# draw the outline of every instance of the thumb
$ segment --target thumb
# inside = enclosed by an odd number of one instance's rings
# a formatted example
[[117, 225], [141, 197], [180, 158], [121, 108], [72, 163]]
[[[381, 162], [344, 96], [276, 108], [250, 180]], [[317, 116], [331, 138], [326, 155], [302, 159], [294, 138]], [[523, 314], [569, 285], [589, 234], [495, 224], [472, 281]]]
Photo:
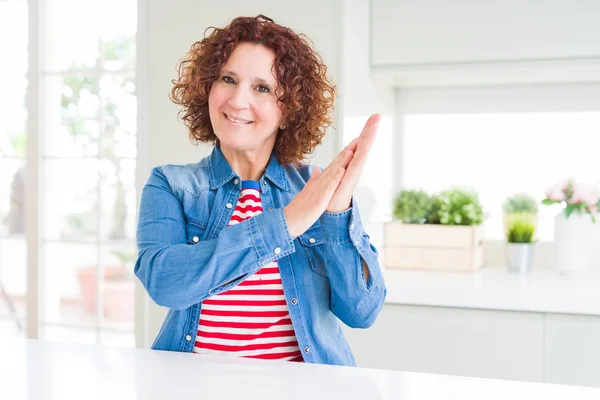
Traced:
[[320, 168], [318, 167], [313, 167], [312, 174], [309, 179], [309, 181], [318, 178], [318, 176], [322, 173]]

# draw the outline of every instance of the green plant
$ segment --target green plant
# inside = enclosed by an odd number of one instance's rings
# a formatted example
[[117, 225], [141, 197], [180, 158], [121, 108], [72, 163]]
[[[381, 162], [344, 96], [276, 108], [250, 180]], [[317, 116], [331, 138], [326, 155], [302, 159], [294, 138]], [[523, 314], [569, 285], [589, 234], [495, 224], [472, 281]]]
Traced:
[[419, 190], [403, 190], [396, 197], [394, 201], [394, 208], [393, 212], [394, 218], [406, 223], [413, 224], [422, 224], [427, 222], [427, 217], [430, 211], [431, 205], [431, 198], [425, 191]]
[[535, 220], [531, 214], [511, 214], [512, 218], [507, 223], [507, 231], [506, 238], [509, 243], [532, 243], [533, 241], [534, 235], [536, 228]]
[[442, 207], [444, 200], [437, 194], [433, 194], [431, 197], [431, 206], [426, 218], [427, 224], [441, 224], [440, 217], [440, 211]]
[[[482, 224], [485, 218], [481, 204], [477, 193], [465, 189], [455, 188], [441, 192], [436, 196], [435, 207], [437, 207], [436, 213], [440, 223], [444, 225], [478, 225]], [[436, 217], [432, 215], [432, 219]]]
[[530, 213], [537, 214], [538, 210], [538, 206], [537, 202], [535, 198], [525, 193], [517, 193], [505, 199], [505, 200], [502, 206], [505, 214], [520, 213]]

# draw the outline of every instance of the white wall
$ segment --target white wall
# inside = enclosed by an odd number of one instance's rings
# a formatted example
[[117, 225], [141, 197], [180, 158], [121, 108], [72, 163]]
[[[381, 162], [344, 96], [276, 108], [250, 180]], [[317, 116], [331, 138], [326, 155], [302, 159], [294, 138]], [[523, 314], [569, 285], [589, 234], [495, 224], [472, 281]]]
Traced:
[[[198, 160], [210, 152], [210, 146], [194, 147], [189, 144], [186, 128], [176, 118], [177, 109], [168, 98], [172, 79], [176, 78], [176, 64], [185, 54], [193, 43], [203, 38], [205, 29], [211, 26], [223, 26], [236, 16], [252, 16], [263, 14], [299, 32], [307, 34], [314, 42], [317, 50], [321, 52], [333, 78], [337, 79], [338, 57], [339, 50], [336, 1], [330, 0], [325, 1], [313, 0], [298, 2], [283, 2], [268, 0], [245, 1], [241, 0], [227, 2], [227, 6], [214, 2], [200, 2], [192, 0], [147, 0], [145, 15], [141, 14], [147, 24], [146, 59], [140, 61], [147, 70], [147, 111], [141, 115], [148, 118], [147, 132], [139, 132], [148, 136], [148, 165], [189, 162]], [[332, 135], [328, 135], [324, 143], [317, 151], [315, 160], [327, 161], [334, 150]]]
[[370, 28], [370, 0], [347, 0], [343, 2], [342, 17], [342, 64], [339, 90], [340, 100], [337, 107], [344, 116], [365, 116], [376, 112], [390, 116], [394, 114], [394, 96], [393, 89], [379, 82], [374, 81], [371, 76], [371, 66], [369, 60], [371, 45], [369, 32]]
[[[210, 26], [223, 26], [236, 16], [252, 16], [263, 14], [311, 38], [327, 64], [334, 82], [338, 83], [340, 62], [340, 2], [336, 0], [308, 0], [300, 2], [289, 2], [269, 0], [230, 0], [226, 5], [213, 2], [186, 0], [147, 0], [139, 2], [138, 57], [139, 140], [138, 151], [138, 191], [142, 188], [152, 167], [167, 163], [185, 163], [199, 160], [210, 153], [210, 145], [197, 147], [190, 144], [186, 127], [176, 119], [177, 108], [168, 99], [172, 79], [176, 78], [176, 65], [193, 43], [201, 39], [206, 28]], [[164, 311], [149, 300], [142, 287], [138, 285], [136, 296], [136, 338], [138, 346], [149, 347], [163, 319]], [[327, 165], [337, 152], [338, 132], [331, 130], [311, 161], [318, 165]]]
[[372, 63], [378, 65], [446, 63], [462, 63], [499, 61], [599, 57], [600, 53], [600, 24], [598, 18], [600, 14], [600, 2], [585, 0], [501, 0], [422, 0], [418, 1], [400, 0], [373, 0], [372, 20], [375, 21], [372, 32], [373, 42]]
[[448, 2], [444, 0], [373, 0], [371, 7], [372, 30], [370, 34], [373, 45], [371, 56], [371, 71], [376, 78], [398, 87], [426, 87], [530, 83], [587, 82], [600, 82], [600, 42], [596, 38], [600, 36], [600, 2], [584, 0], [530, 0], [526, 1], [512, 0], [497, 2], [493, 0], [459, 0]]
[[397, 104], [402, 113], [411, 114], [477, 113], [512, 112], [547, 112], [596, 111], [600, 110], [600, 83], [555, 83], [557, 84], [515, 85], [464, 87], [414, 88], [402, 89], [398, 90]]

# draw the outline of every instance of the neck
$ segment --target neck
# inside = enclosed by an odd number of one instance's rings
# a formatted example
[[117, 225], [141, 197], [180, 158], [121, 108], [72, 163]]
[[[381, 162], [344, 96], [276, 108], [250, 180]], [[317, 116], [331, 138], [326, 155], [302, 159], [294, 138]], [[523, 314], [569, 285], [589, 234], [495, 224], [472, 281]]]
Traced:
[[262, 154], [238, 151], [222, 148], [221, 149], [225, 158], [234, 172], [243, 180], [251, 180], [258, 181], [262, 176], [269, 162], [270, 154]]

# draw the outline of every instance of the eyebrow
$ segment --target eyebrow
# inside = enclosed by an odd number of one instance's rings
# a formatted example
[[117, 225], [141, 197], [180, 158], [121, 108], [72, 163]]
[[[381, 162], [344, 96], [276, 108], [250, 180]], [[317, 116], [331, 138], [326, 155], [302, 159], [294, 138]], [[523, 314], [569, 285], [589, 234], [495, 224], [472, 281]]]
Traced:
[[[268, 86], [271, 87], [275, 87], [275, 84], [267, 81], [261, 78], [257, 77], [251, 77], [251, 80]], [[232, 75], [233, 77], [237, 77], [237, 75], [235, 72], [228, 70], [222, 70], [221, 74]]]

